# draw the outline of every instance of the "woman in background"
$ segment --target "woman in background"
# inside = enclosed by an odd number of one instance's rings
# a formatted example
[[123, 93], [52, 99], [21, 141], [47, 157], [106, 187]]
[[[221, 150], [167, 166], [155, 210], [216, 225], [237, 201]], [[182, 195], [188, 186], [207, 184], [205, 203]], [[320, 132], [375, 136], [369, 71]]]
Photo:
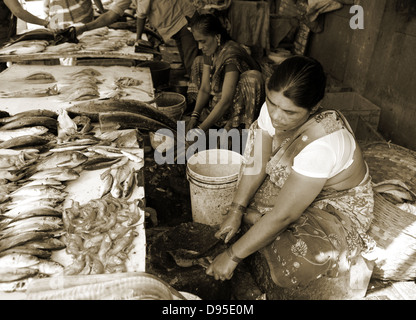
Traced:
[[196, 97], [195, 106], [190, 119], [186, 127], [187, 131], [197, 126], [204, 131], [213, 128], [223, 128], [227, 130], [234, 128], [248, 128], [257, 116], [264, 99], [264, 83], [259, 64], [254, 60], [244, 48], [232, 40], [218, 18], [211, 14], [202, 14], [189, 21], [193, 35], [204, 55], [196, 58], [192, 68], [190, 83], [188, 89], [188, 100], [192, 100], [192, 96]]

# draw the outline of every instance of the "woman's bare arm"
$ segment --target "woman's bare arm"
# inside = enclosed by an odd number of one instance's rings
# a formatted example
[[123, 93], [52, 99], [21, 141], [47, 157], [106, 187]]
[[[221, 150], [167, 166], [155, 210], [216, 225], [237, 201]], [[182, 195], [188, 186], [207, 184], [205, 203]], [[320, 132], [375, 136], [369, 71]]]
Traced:
[[13, 14], [14, 15], [18, 18], [28, 23], [35, 24], [43, 26], [47, 26], [48, 22], [47, 20], [43, 19], [40, 18], [32, 14], [23, 8], [20, 3], [16, 0], [4, 0], [4, 2]]
[[270, 212], [266, 214], [251, 227], [233, 246], [234, 254], [241, 258], [244, 258], [257, 251], [272, 242], [277, 236], [281, 232], [291, 223], [297, 220], [311, 203], [313, 202], [324, 186], [327, 179], [317, 178], [312, 178], [301, 175], [293, 171], [290, 175], [279, 193], [274, 204], [274, 208]]
[[221, 98], [216, 105], [207, 118], [203, 122], [200, 126], [201, 129], [205, 131], [212, 127], [223, 115], [230, 107], [232, 103], [233, 96], [234, 96], [239, 77], [239, 71], [230, 71], [225, 73], [222, 89], [222, 93]]

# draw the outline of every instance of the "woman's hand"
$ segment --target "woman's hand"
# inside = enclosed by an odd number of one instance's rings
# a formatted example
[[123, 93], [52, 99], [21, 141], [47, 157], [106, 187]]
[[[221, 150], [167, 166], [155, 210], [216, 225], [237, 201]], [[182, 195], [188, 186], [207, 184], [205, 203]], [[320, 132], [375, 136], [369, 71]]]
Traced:
[[219, 238], [224, 238], [225, 235], [224, 243], [228, 243], [230, 239], [231, 239], [236, 235], [239, 230], [241, 225], [241, 221], [243, 214], [242, 208], [237, 208], [231, 207], [228, 211], [228, 215], [226, 219], [224, 220], [220, 226], [220, 230], [216, 232], [215, 237]]
[[212, 276], [217, 280], [221, 280], [222, 281], [231, 279], [233, 275], [233, 273], [238, 264], [238, 263], [233, 261], [227, 253], [226, 251], [217, 256], [211, 264], [206, 270], [206, 274]]
[[195, 128], [198, 123], [198, 119], [194, 117], [191, 117], [189, 121], [186, 126], [186, 132], [187, 132], [192, 129]]

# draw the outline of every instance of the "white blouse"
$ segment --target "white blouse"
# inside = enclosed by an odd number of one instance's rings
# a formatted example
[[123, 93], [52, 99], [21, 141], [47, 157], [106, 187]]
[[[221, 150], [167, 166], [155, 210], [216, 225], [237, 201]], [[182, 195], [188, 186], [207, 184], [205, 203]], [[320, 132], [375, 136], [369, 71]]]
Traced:
[[[319, 178], [331, 178], [350, 166], [353, 162], [353, 156], [356, 146], [355, 140], [351, 133], [346, 129], [342, 129], [337, 131], [316, 140], [307, 145], [294, 159], [292, 169], [300, 174], [310, 177]], [[275, 129], [272, 124], [271, 119], [268, 112], [266, 103], [264, 103], [261, 109], [258, 120], [258, 126], [263, 130], [267, 131], [272, 138], [275, 134]]]

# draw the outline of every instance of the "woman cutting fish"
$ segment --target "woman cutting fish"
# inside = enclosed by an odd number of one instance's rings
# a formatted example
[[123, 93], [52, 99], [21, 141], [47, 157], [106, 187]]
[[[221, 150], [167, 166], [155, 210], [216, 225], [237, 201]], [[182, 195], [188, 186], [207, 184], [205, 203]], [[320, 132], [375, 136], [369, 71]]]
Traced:
[[188, 97], [190, 101], [193, 94], [197, 93], [195, 107], [191, 115], [191, 119], [187, 125], [187, 131], [197, 126], [204, 131], [215, 127], [224, 128], [228, 130], [234, 128], [248, 128], [257, 116], [264, 99], [264, 84], [259, 65], [248, 53], [244, 48], [230, 38], [226, 30], [216, 16], [209, 14], [202, 14], [191, 21], [190, 27], [204, 55], [196, 58], [193, 66], [191, 76], [191, 82], [188, 89]]
[[319, 110], [320, 102], [324, 96], [326, 79], [321, 65], [315, 60], [302, 56], [294, 56], [283, 61], [276, 69], [268, 82], [266, 90], [267, 98], [258, 118], [251, 127], [245, 154], [245, 164], [226, 219], [215, 236], [225, 238], [226, 243], [238, 233], [243, 220], [247, 231], [225, 252], [218, 255], [207, 270], [207, 274], [221, 280], [230, 279], [239, 261], [259, 250], [267, 260], [273, 281], [280, 287], [293, 287], [305, 285], [322, 276], [335, 277], [349, 269], [352, 261], [373, 247], [374, 241], [366, 234], [373, 217], [372, 211], [374, 203], [372, 186], [367, 166], [349, 125], [340, 112], [333, 110]]

